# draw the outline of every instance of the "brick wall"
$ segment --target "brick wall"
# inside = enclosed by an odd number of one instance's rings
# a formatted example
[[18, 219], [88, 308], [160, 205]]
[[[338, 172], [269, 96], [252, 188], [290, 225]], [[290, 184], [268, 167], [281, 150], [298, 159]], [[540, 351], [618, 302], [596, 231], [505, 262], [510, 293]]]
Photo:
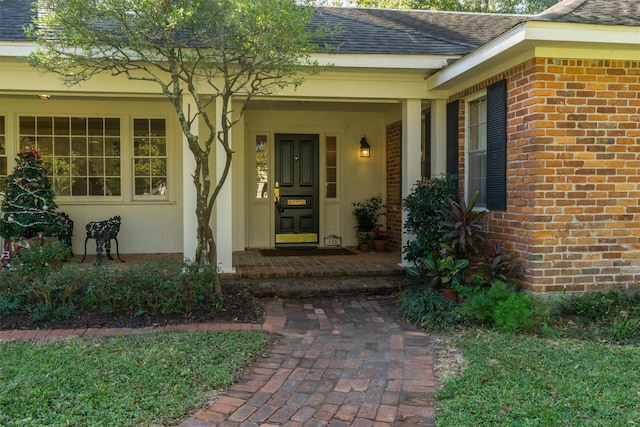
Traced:
[[401, 195], [401, 136], [402, 122], [397, 122], [387, 126], [386, 132], [386, 157], [387, 161], [386, 168], [387, 185], [386, 204], [386, 214], [387, 231], [389, 238], [389, 250], [400, 250], [402, 243], [402, 218]]
[[[581, 291], [639, 288], [640, 266], [640, 61], [619, 61], [536, 58], [454, 96], [460, 98], [461, 148], [464, 147], [464, 98], [503, 78], [508, 82], [508, 132], [507, 211], [489, 213], [488, 229], [493, 241], [501, 243], [517, 257], [519, 265], [517, 272], [519, 284], [534, 292]], [[460, 155], [461, 177], [464, 170], [464, 156]]]

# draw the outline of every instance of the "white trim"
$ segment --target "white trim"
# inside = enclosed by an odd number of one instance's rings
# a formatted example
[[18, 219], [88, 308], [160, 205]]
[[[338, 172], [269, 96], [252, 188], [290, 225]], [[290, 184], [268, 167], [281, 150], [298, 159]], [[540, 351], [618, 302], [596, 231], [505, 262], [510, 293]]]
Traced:
[[[471, 196], [469, 187], [470, 171], [469, 173], [470, 163], [469, 157], [470, 147], [469, 149], [470, 141], [469, 122], [470, 110], [469, 105], [473, 102], [482, 98], [485, 98], [485, 118], [484, 116], [485, 130], [488, 119], [487, 100], [487, 90], [484, 89], [469, 96], [464, 99], [465, 114], [464, 125], [464, 172], [464, 199], [467, 203]], [[486, 179], [486, 167], [485, 170], [485, 201], [487, 196]], [[486, 157], [487, 148], [485, 145], [485, 155]], [[485, 206], [479, 206], [479, 208], [485, 208]]]
[[[509, 58], [518, 54], [524, 50], [537, 48], [543, 46], [567, 46], [571, 48], [577, 48], [581, 44], [608, 44], [619, 45], [626, 48], [640, 46], [640, 32], [637, 27], [610, 26], [587, 24], [577, 24], [529, 21], [522, 23], [427, 79], [427, 90], [441, 89], [446, 85], [452, 85], [453, 81], [465, 74], [501, 56]], [[504, 68], [509, 68], [508, 63]]]
[[341, 54], [315, 54], [311, 56], [311, 60], [315, 60], [321, 65], [328, 65], [339, 68], [373, 68], [380, 69], [439, 70], [447, 66], [450, 61], [459, 59], [462, 55], [437, 55], [385, 54]]

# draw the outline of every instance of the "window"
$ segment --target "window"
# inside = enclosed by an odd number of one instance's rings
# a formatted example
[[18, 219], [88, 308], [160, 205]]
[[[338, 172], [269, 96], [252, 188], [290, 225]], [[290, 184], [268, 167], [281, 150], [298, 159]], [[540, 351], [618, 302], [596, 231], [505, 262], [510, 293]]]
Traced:
[[269, 197], [268, 180], [268, 162], [269, 158], [268, 153], [268, 144], [266, 135], [257, 135], [255, 143], [255, 165], [256, 175], [255, 179], [256, 185], [256, 199], [265, 199]]
[[116, 118], [29, 116], [22, 116], [19, 120], [19, 139], [21, 147], [32, 146], [38, 151], [49, 170], [55, 192], [60, 196], [121, 196], [121, 160], [120, 119]]
[[6, 135], [5, 120], [4, 116], [0, 116], [0, 189], [4, 189], [6, 181], [8, 174], [8, 168], [6, 146]]
[[486, 207], [487, 145], [487, 101], [486, 96], [484, 96], [468, 102], [467, 107], [467, 188], [469, 197], [478, 191], [477, 207]]
[[[466, 134], [467, 144], [466, 183], [467, 199], [476, 191], [479, 191], [477, 206], [493, 210], [506, 210], [507, 200], [507, 85], [506, 80], [501, 80], [487, 88], [486, 96], [473, 99], [467, 102]], [[458, 104], [457, 101], [448, 104], [447, 111], [447, 171], [457, 169], [456, 153], [458, 128], [457, 124], [458, 110]]]
[[325, 152], [326, 158], [326, 165], [325, 169], [326, 177], [326, 189], [325, 198], [337, 198], [337, 138], [334, 136], [327, 136], [325, 140], [326, 144], [326, 148]]
[[142, 119], [138, 118], [133, 121], [134, 138], [133, 143], [134, 187], [134, 196], [166, 196], [168, 191], [167, 184], [167, 140], [166, 123], [164, 119]]

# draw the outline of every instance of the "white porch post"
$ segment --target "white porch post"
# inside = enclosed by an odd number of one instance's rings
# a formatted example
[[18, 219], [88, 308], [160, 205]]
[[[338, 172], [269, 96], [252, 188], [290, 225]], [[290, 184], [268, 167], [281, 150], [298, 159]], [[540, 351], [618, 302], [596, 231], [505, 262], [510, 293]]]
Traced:
[[[196, 205], [197, 196], [195, 187], [192, 176], [195, 170], [196, 162], [193, 154], [189, 148], [187, 139], [183, 133], [182, 144], [182, 163], [183, 185], [182, 191], [183, 197], [182, 201], [183, 205], [183, 259], [195, 260], [195, 253], [197, 245], [197, 228]], [[194, 115], [197, 111], [197, 107], [194, 98], [189, 95], [184, 95], [182, 101], [185, 114]], [[199, 133], [199, 124], [197, 119], [191, 125], [191, 132], [197, 136]]]
[[[421, 178], [421, 158], [420, 154], [421, 146], [421, 99], [407, 99], [402, 101], [402, 172], [401, 191], [403, 199], [410, 194], [413, 184]], [[402, 247], [406, 246], [407, 242], [414, 238], [403, 231], [402, 238]], [[402, 211], [402, 221], [403, 229], [407, 219], [405, 210]], [[403, 259], [402, 264], [407, 265], [406, 259]]]
[[431, 166], [432, 176], [442, 175], [446, 174], [446, 116], [446, 108], [447, 100], [431, 100]]
[[[233, 199], [232, 195], [233, 177], [232, 169], [230, 169], [225, 182], [217, 197], [215, 210], [217, 255], [218, 261], [218, 266], [224, 273], [235, 272], [232, 262], [233, 240]], [[220, 180], [225, 167], [226, 153], [221, 144], [216, 141], [216, 183]], [[222, 129], [222, 100], [219, 95], [216, 99], [216, 107], [215, 124], [216, 130]], [[232, 137], [231, 130], [229, 130], [229, 142], [231, 145]]]

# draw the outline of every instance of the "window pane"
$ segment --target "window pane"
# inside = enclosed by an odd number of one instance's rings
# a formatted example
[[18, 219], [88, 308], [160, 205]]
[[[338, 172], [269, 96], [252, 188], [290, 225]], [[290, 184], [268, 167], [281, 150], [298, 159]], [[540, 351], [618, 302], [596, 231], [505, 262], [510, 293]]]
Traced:
[[483, 207], [486, 202], [486, 161], [487, 139], [487, 130], [486, 123], [487, 119], [486, 98], [482, 97], [473, 101], [468, 104], [468, 121], [467, 126], [468, 148], [468, 163], [467, 186], [469, 193], [467, 197], [471, 197], [477, 190], [478, 194], [477, 207]]
[[325, 148], [326, 146], [325, 155], [325, 198], [337, 198], [337, 138], [334, 136], [329, 136], [325, 138]]
[[133, 121], [134, 130], [133, 149], [133, 156], [134, 194], [141, 196], [167, 196], [167, 182], [168, 168], [166, 122], [165, 119], [144, 119], [138, 118]]
[[258, 135], [256, 138], [255, 152], [256, 176], [256, 198], [263, 199], [269, 197], [268, 180], [268, 144], [266, 135]]
[[[111, 180], [110, 185], [120, 185], [120, 120], [116, 118], [82, 117], [49, 117], [45, 116], [35, 117], [25, 116], [19, 118], [19, 141], [27, 146], [30, 142], [41, 155], [44, 162], [50, 169], [51, 179], [57, 195], [64, 196], [92, 196], [121, 195], [121, 189], [106, 188], [106, 174], [117, 179]], [[105, 146], [108, 142], [109, 157], [105, 159]], [[110, 138], [104, 137], [108, 133]]]

